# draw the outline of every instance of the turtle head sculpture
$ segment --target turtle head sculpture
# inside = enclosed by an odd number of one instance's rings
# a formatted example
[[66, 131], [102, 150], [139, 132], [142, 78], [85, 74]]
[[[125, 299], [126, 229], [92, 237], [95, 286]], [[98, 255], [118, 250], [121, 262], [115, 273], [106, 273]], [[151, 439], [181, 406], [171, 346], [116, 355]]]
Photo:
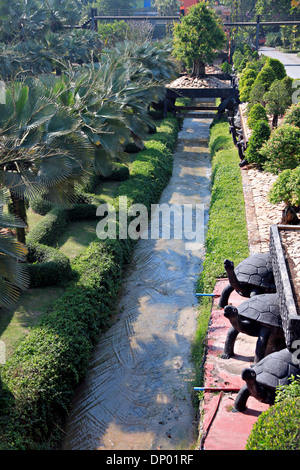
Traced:
[[252, 255], [240, 262], [235, 269], [233, 262], [227, 259], [224, 262], [224, 266], [229, 282], [227, 286], [225, 286], [220, 296], [219, 305], [222, 308], [229, 304], [229, 296], [234, 290], [241, 295], [248, 298], [258, 294], [268, 293], [272, 293], [276, 292], [273, 274], [272, 260], [269, 252], [265, 253], [260, 253]]

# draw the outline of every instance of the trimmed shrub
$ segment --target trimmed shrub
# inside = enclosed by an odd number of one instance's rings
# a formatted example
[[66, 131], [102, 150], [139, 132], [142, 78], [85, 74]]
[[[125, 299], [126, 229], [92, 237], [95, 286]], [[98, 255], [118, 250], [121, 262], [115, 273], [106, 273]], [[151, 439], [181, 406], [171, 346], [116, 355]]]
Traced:
[[283, 64], [280, 60], [274, 58], [268, 57], [267, 58], [266, 64], [270, 66], [273, 70], [275, 74], [275, 78], [279, 80], [281, 80], [287, 76], [285, 68]]
[[263, 121], [261, 120], [268, 122], [268, 118], [267, 113], [265, 109], [260, 103], [256, 103], [251, 109], [249, 113], [247, 123], [249, 128], [252, 129], [254, 128], [258, 121]]
[[277, 127], [278, 121], [278, 117], [284, 114], [285, 110], [292, 104], [292, 99], [290, 93], [283, 80], [275, 80], [271, 85], [269, 89], [264, 96], [264, 100], [266, 104], [266, 110], [269, 114], [273, 115], [273, 121], [272, 123], [273, 127]]
[[287, 205], [300, 206], [300, 165], [294, 169], [287, 169], [282, 171], [279, 175], [277, 179], [273, 184], [270, 190], [268, 195], [269, 201], [273, 204], [283, 202]]
[[251, 90], [253, 85], [255, 81], [255, 79], [250, 77], [242, 83], [244, 84], [240, 86], [240, 101], [245, 103], [249, 101], [250, 97]]
[[77, 221], [82, 220], [90, 220], [97, 219], [96, 212], [97, 208], [97, 204], [75, 204], [70, 208], [65, 210], [66, 212], [66, 216], [68, 223]]
[[271, 137], [263, 146], [260, 151], [261, 154], [265, 160], [264, 168], [274, 174], [278, 174], [283, 170], [296, 168], [300, 162], [300, 128], [288, 124], [283, 124], [273, 131]]
[[252, 86], [249, 96], [249, 102], [247, 108], [247, 109], [249, 113], [250, 111], [254, 105], [258, 103], [264, 106], [264, 95], [266, 91], [266, 90], [263, 84], [259, 82], [255, 81]]
[[26, 243], [39, 243], [45, 245], [54, 246], [62, 232], [66, 229], [68, 222], [65, 208], [55, 206], [52, 210], [47, 213], [43, 218], [28, 234], [26, 238]]
[[33, 211], [38, 214], [43, 215], [47, 214], [54, 206], [50, 201], [47, 201], [41, 198], [36, 198], [38, 199], [35, 199], [30, 202], [30, 206]]
[[232, 67], [230, 63], [228, 62], [223, 62], [220, 67], [223, 73], [228, 73], [228, 74], [232, 73]]
[[300, 128], [300, 101], [299, 103], [295, 103], [290, 106], [286, 111], [283, 118], [283, 124], [288, 124], [293, 125]]
[[[61, 436], [58, 430], [69, 409], [75, 388], [85, 375], [93, 348], [103, 329], [107, 327], [116, 297], [121, 284], [124, 266], [130, 259], [135, 242], [130, 240], [96, 240], [77, 258], [71, 264], [76, 277], [53, 307], [52, 311], [43, 316], [41, 323], [31, 331], [12, 356], [1, 369], [2, 388], [6, 392], [1, 397], [3, 405], [0, 414], [1, 436], [0, 446], [2, 450], [20, 449], [25, 450], [54, 448]], [[167, 184], [167, 175], [171, 175], [173, 159], [171, 150], [163, 143], [147, 141], [145, 150], [139, 153], [132, 166], [133, 173], [128, 180], [121, 183], [120, 187], [133, 203], [140, 202], [148, 204], [156, 203], [160, 192]], [[170, 118], [162, 122], [161, 131], [170, 135], [169, 143], [174, 142], [179, 129], [178, 119]], [[143, 183], [143, 194], [135, 190], [135, 184]]]
[[272, 67], [266, 63], [261, 70], [257, 76], [255, 83], [259, 83], [263, 85], [265, 89], [265, 91], [268, 91], [272, 83], [276, 78], [275, 72], [274, 71]]
[[30, 287], [39, 287], [51, 285], [61, 285], [72, 278], [72, 271], [69, 259], [65, 255], [55, 248], [40, 244], [28, 243], [27, 246], [28, 252], [27, 256], [28, 264], [28, 270], [30, 278]]
[[295, 397], [293, 398], [287, 398], [278, 403], [276, 403], [260, 415], [254, 424], [246, 445], [246, 450], [298, 450], [300, 447], [300, 397]]
[[115, 163], [114, 164], [114, 168], [110, 174], [106, 177], [101, 177], [101, 179], [108, 180], [123, 181], [129, 178], [129, 169], [126, 164], [121, 163], [117, 162]]
[[271, 128], [269, 124], [264, 120], [260, 120], [253, 126], [253, 131], [249, 139], [249, 142], [245, 152], [245, 156], [249, 163], [256, 163], [259, 167], [263, 166], [265, 161], [265, 157], [261, 154], [261, 149], [264, 143], [270, 138], [271, 132]]

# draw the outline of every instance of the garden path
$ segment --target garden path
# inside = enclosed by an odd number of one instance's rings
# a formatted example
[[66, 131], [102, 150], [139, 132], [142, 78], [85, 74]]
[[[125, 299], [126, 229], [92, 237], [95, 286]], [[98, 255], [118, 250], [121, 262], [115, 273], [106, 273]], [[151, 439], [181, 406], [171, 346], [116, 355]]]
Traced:
[[[190, 449], [197, 437], [197, 431], [193, 424], [197, 412], [192, 403], [192, 389], [193, 369], [190, 351], [197, 325], [197, 299], [195, 295], [195, 285], [201, 268], [204, 255], [204, 244], [187, 240], [183, 235], [182, 239], [142, 239], [137, 242], [132, 262], [126, 274], [119, 302], [117, 319], [109, 330], [104, 334], [95, 350], [86, 378], [77, 390], [67, 424], [63, 450], [119, 450]], [[206, 223], [210, 200], [210, 160], [208, 150], [209, 127], [212, 119], [185, 118], [174, 156], [173, 174], [161, 197], [160, 203], [180, 205], [202, 205], [202, 229]]]

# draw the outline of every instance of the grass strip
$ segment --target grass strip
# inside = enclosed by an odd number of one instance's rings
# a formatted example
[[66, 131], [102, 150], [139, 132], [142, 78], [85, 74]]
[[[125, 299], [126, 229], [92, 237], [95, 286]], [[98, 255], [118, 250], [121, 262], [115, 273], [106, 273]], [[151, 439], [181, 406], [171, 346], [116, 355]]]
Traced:
[[[241, 172], [239, 165], [238, 152], [234, 145], [230, 134], [227, 120], [225, 117], [220, 120], [216, 118], [211, 124], [209, 146], [212, 163], [211, 199], [206, 238], [206, 252], [202, 270], [199, 276], [197, 284], [197, 293], [212, 293], [217, 279], [225, 276], [223, 261], [227, 258], [237, 264], [249, 255], [246, 217]], [[195, 377], [196, 385], [203, 385], [203, 363], [205, 351], [205, 343], [212, 305], [212, 298], [202, 298], [199, 303], [198, 326], [192, 352], [196, 372]]]

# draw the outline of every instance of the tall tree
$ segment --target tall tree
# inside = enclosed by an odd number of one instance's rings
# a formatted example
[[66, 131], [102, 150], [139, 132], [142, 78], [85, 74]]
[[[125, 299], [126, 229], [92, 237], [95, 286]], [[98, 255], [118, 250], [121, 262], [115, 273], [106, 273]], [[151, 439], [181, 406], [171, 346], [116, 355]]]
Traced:
[[[81, 131], [82, 122], [79, 117], [73, 114], [68, 107], [57, 103], [58, 96], [66, 90], [58, 89], [48, 91], [46, 86], [39, 79], [26, 79], [26, 82], [13, 82], [6, 90], [6, 98], [5, 103], [0, 105], [1, 116], [0, 121], [0, 179], [1, 187], [7, 189], [10, 193], [14, 214], [26, 224], [26, 214], [25, 201], [45, 194], [53, 202], [65, 204], [72, 201], [75, 184], [86, 181], [88, 175], [86, 170], [92, 165], [93, 159], [92, 147]], [[25, 227], [17, 227], [17, 235], [20, 242], [25, 243]]]
[[155, 0], [154, 4], [157, 9], [158, 13], [163, 16], [170, 15], [174, 15], [179, 11], [180, 5], [180, 0]]
[[205, 65], [212, 62], [218, 49], [222, 48], [226, 42], [226, 37], [222, 27], [221, 20], [217, 15], [205, 2], [202, 1], [190, 7], [187, 15], [183, 17], [182, 21], [174, 25], [174, 56], [185, 62], [188, 67], [192, 67], [192, 76], [203, 77], [205, 74]]

